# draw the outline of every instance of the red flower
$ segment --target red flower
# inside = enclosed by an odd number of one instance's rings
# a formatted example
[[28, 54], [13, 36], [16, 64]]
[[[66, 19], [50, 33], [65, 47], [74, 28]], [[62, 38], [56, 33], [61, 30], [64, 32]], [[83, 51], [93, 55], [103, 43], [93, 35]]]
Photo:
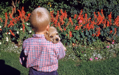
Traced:
[[111, 19], [113, 17], [111, 16], [112, 12], [110, 12], [109, 16], [108, 14], [108, 19]]
[[25, 14], [24, 7], [22, 7], [21, 13], [23, 18], [25, 18]]
[[10, 30], [9, 30], [13, 37], [14, 36], [15, 38], [15, 34]]
[[74, 17], [74, 19], [78, 16], [75, 14]]
[[22, 23], [23, 28], [23, 32], [25, 29], [25, 25], [26, 24]]
[[117, 33], [117, 29], [115, 28], [114, 27], [115, 32], [114, 35]]
[[114, 42], [114, 41], [115, 40], [111, 41]]
[[101, 13], [103, 20], [105, 17], [103, 13], [103, 9], [101, 9]]
[[60, 16], [60, 21], [63, 22], [63, 15]]
[[64, 31], [66, 31], [66, 28], [64, 28]]
[[110, 14], [108, 16], [109, 22], [110, 20], [110, 25], [112, 25], [112, 24], [111, 21], [112, 23], [111, 17], [112, 19], [112, 14], [111, 16], [112, 12], [110, 12]]
[[87, 22], [87, 13], [85, 13], [85, 22]]
[[95, 12], [94, 13], [94, 19], [97, 19], [97, 16]]
[[90, 28], [89, 23], [87, 23], [86, 26], [89, 32]]
[[75, 30], [78, 30], [79, 28], [79, 26], [75, 26]]
[[83, 10], [81, 8], [80, 15], [83, 13]]
[[59, 15], [59, 11], [57, 11], [56, 19], [58, 20]]
[[50, 12], [51, 17], [51, 21], [54, 22], [54, 14], [53, 16], [54, 12], [53, 10], [52, 12]]
[[58, 21], [58, 26], [61, 31], [62, 31], [62, 29], [59, 22]]
[[109, 21], [107, 21], [107, 27], [109, 27]]
[[28, 21], [29, 19], [31, 14], [29, 13], [27, 17], [26, 16], [25, 21]]
[[92, 34], [93, 38], [95, 35], [96, 34]]
[[114, 22], [115, 25], [118, 26], [119, 26], [119, 16], [117, 16]]
[[65, 9], [64, 15], [64, 19], [67, 18], [67, 13]]
[[103, 28], [107, 27], [106, 26], [106, 19], [101, 23], [103, 24]]
[[10, 17], [8, 18], [13, 19], [12, 14], [10, 12], [9, 15]]
[[110, 30], [110, 35], [112, 32], [112, 30]]
[[98, 37], [101, 33], [100, 32], [100, 28], [101, 27], [97, 28], [97, 32], [96, 37]]
[[72, 25], [73, 25], [73, 21], [72, 21], [71, 17], [69, 17], [69, 21], [71, 24]]
[[79, 29], [81, 29], [82, 25], [81, 23], [79, 26]]
[[57, 18], [54, 22], [55, 26], [57, 25]]
[[11, 20], [9, 25], [7, 25], [9, 26], [7, 27], [14, 26], [13, 21], [14, 20]]
[[7, 11], [5, 14], [5, 22], [4, 27], [8, 26], [7, 25], [7, 21], [8, 19], [7, 15]]
[[94, 25], [95, 23], [96, 22], [92, 21], [91, 20], [90, 29], [94, 29]]
[[19, 12], [19, 17], [23, 16], [22, 15], [20, 10], [16, 10]]
[[62, 15], [63, 13], [62, 9], [61, 8], [60, 11]]
[[3, 22], [2, 18], [0, 18], [0, 21]]
[[98, 17], [97, 22], [98, 24], [96, 25], [100, 25], [103, 21], [103, 18], [100, 14], [100, 12], [98, 12]]
[[69, 37], [72, 37], [72, 33], [73, 32], [69, 31]]

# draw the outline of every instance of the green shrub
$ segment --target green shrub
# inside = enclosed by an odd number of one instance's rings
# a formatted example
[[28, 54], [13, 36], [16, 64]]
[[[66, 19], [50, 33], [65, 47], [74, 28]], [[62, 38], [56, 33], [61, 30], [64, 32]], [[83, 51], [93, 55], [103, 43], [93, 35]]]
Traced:
[[5, 12], [10, 12], [11, 10], [11, 6], [10, 8], [9, 3], [10, 2], [6, 1], [7, 2], [1, 1], [0, 6], [0, 10], [1, 8], [0, 13], [0, 17], [4, 19], [6, 18], [4, 16]]
[[35, 8], [39, 6], [47, 8], [49, 11], [53, 11], [53, 9], [56, 15], [57, 11], [58, 10], [62, 9], [67, 11], [70, 16], [71, 14], [72, 18], [74, 14], [78, 14], [80, 11], [81, 8], [82, 10], [82, 6], [80, 2], [81, 1], [75, 0], [21, 0], [23, 1], [19, 4], [24, 5], [25, 9], [25, 10], [30, 12]]
[[111, 13], [110, 12], [114, 13], [112, 14], [114, 19], [118, 14], [119, 16], [119, 10], [118, 12], [119, 8], [119, 0], [81, 0], [81, 4], [83, 5], [83, 10], [85, 14], [86, 12], [89, 16], [93, 16], [92, 13], [95, 12], [100, 11], [102, 8], [104, 11], [105, 16], [106, 16]]

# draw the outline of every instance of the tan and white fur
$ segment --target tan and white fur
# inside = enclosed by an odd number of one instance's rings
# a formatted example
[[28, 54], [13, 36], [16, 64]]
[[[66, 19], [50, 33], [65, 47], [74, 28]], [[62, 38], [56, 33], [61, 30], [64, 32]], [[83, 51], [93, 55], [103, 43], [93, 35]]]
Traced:
[[[52, 27], [49, 27], [48, 31], [46, 31], [44, 35], [47, 41], [50, 41], [55, 44], [59, 42], [60, 40], [60, 38], [57, 31], [55, 27], [51, 26]], [[66, 47], [64, 45], [64, 49], [66, 52]]]

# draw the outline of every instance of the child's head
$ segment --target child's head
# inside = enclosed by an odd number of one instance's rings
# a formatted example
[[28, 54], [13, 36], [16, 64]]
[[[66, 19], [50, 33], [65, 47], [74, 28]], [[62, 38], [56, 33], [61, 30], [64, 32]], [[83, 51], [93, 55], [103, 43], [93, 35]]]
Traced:
[[50, 14], [47, 9], [42, 7], [37, 7], [39, 8], [34, 9], [31, 14], [30, 21], [32, 26], [36, 32], [41, 32], [45, 31], [48, 25], [50, 25], [50, 19], [51, 21], [50, 16]]

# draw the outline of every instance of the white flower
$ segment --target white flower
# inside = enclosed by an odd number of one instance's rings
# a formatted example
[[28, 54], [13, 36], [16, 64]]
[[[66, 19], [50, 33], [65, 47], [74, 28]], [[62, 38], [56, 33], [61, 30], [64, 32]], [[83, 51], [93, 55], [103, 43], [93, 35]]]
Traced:
[[23, 30], [21, 27], [20, 30]]
[[2, 28], [1, 25], [0, 28]]
[[29, 33], [33, 32], [31, 31], [30, 29]]
[[15, 45], [14, 47], [17, 48], [19, 47]]
[[6, 37], [6, 41], [8, 41], [8, 37]]
[[0, 46], [2, 44], [0, 41]]
[[92, 46], [91, 49], [93, 49]]
[[17, 34], [19, 34], [19, 31], [17, 31]]
[[97, 56], [98, 58], [102, 59], [102, 57], [99, 53]]
[[29, 23], [26, 23], [26, 25], [29, 25]]
[[86, 54], [83, 55], [86, 56]]
[[7, 34], [12, 34], [10, 32]]

